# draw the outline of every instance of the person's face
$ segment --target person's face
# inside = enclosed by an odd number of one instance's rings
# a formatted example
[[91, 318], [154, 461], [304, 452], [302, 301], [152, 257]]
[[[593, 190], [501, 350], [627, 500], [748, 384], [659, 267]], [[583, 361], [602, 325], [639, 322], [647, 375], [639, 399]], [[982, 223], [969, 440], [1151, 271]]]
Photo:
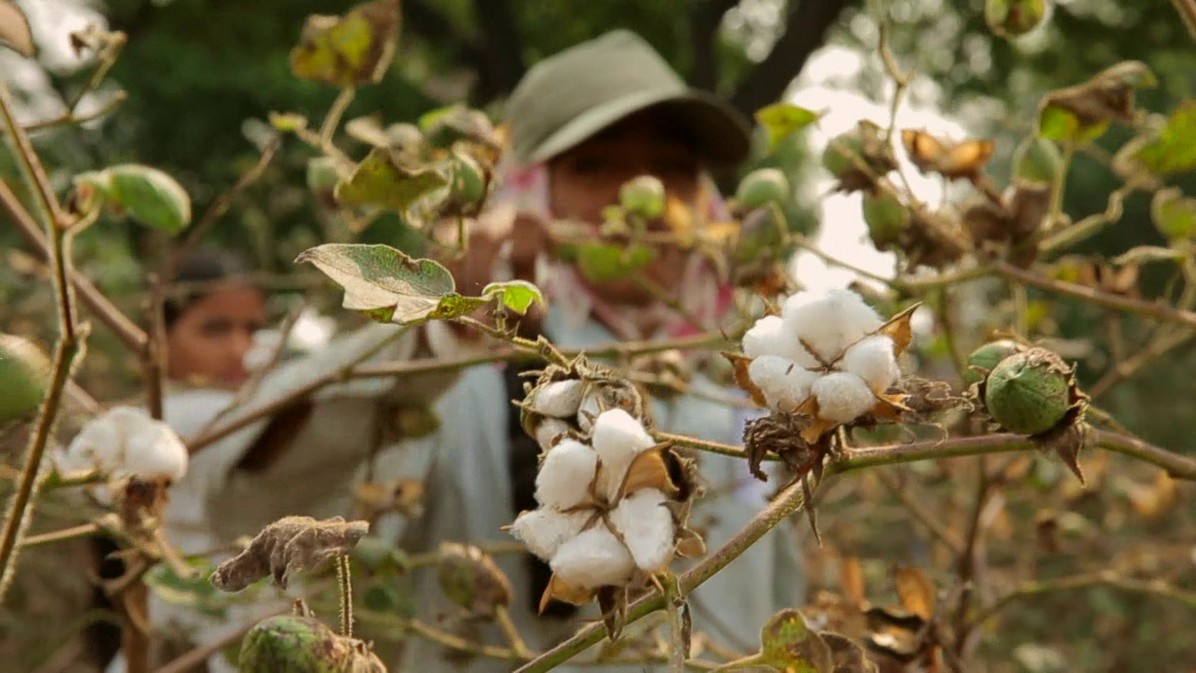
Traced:
[[167, 366], [169, 378], [234, 389], [249, 377], [243, 361], [252, 343], [253, 334], [266, 325], [267, 315], [265, 296], [257, 288], [236, 286], [214, 290], [188, 305], [167, 332], [168, 361]]
[[[700, 159], [695, 149], [661, 127], [661, 120], [648, 113], [629, 117], [552, 160], [548, 165], [551, 209], [555, 217], [586, 222], [596, 226], [602, 222], [602, 209], [618, 203], [620, 187], [626, 182], [641, 175], [653, 175], [663, 183], [667, 196], [693, 206], [699, 192]], [[644, 271], [646, 278], [670, 293], [676, 290], [684, 270], [685, 252], [673, 246], [657, 247], [658, 259]], [[605, 298], [620, 303], [645, 304], [654, 296], [632, 280], [605, 283], [593, 289]], [[668, 232], [663, 220], [649, 223], [649, 230]]]

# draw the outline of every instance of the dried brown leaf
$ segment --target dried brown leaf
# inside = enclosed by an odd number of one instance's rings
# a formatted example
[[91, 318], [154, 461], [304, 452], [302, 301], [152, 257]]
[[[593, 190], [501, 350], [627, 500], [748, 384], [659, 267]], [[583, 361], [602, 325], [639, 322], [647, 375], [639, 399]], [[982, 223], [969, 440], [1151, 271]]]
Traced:
[[762, 392], [751, 379], [748, 373], [748, 368], [752, 360], [743, 354], [728, 352], [721, 353], [732, 365], [735, 382], [740, 388], [747, 392], [754, 402], [762, 407], [767, 407], [767, 402]]
[[625, 587], [606, 586], [597, 589], [596, 596], [609, 640], [616, 640], [621, 634], [626, 622], [626, 612], [628, 604], [628, 594]]
[[959, 142], [954, 142], [935, 137], [922, 130], [904, 129], [901, 133], [902, 142], [912, 162], [923, 172], [937, 172], [948, 178], [973, 178], [979, 175], [985, 164], [992, 155], [995, 146], [991, 140], [970, 140]]
[[918, 569], [913, 567], [900, 566], [894, 569], [894, 583], [902, 605], [905, 609], [923, 619], [929, 621], [934, 614], [936, 601], [934, 588], [928, 578]]
[[263, 577], [272, 576], [275, 583], [284, 588], [293, 573], [311, 570], [330, 559], [348, 553], [368, 531], [369, 523], [362, 521], [346, 522], [342, 517], [335, 517], [321, 521], [305, 516], [289, 516], [272, 523], [262, 530], [241, 553], [220, 565], [211, 576], [212, 583], [222, 590], [232, 592], [240, 591]]
[[858, 605], [864, 605], [866, 601], [865, 587], [861, 564], [859, 558], [855, 556], [845, 556], [840, 560], [839, 576], [840, 587], [846, 597]]

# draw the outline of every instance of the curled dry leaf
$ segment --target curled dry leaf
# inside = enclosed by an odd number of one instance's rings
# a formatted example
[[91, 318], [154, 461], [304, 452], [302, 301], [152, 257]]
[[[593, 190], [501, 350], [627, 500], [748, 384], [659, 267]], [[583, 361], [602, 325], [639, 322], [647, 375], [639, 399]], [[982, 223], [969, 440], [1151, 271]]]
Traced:
[[908, 611], [927, 621], [931, 619], [935, 612], [936, 599], [934, 589], [929, 579], [918, 569], [914, 567], [900, 566], [893, 570], [894, 583], [902, 606]]
[[962, 178], [971, 179], [977, 178], [994, 150], [994, 143], [988, 139], [954, 142], [938, 138], [922, 130], [906, 129], [901, 132], [902, 141], [911, 160], [922, 172], [936, 172], [950, 179]]
[[343, 16], [330, 16], [314, 15], [308, 17], [303, 27], [301, 42], [290, 52], [290, 64], [293, 74], [298, 78], [344, 87], [379, 81], [390, 63], [395, 50], [395, 44], [400, 18], [398, 0], [378, 0], [358, 6]]
[[240, 591], [263, 577], [271, 576], [276, 584], [285, 588], [292, 573], [312, 570], [327, 560], [348, 553], [368, 531], [369, 523], [362, 521], [346, 521], [340, 516], [321, 521], [307, 516], [290, 516], [282, 518], [263, 529], [240, 554], [220, 565], [211, 577], [212, 583], [222, 590], [232, 592]]

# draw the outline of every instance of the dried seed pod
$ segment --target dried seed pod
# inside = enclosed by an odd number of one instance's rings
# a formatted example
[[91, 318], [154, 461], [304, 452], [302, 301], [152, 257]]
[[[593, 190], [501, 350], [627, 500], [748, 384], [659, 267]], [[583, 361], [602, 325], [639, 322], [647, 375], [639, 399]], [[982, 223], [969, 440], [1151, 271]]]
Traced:
[[984, 401], [987, 409], [997, 423], [1010, 432], [1028, 435], [1035, 435], [1049, 431], [1064, 419], [1072, 405], [1073, 373], [1055, 353], [1039, 348], [1032, 348], [1003, 358], [992, 370], [984, 382]]

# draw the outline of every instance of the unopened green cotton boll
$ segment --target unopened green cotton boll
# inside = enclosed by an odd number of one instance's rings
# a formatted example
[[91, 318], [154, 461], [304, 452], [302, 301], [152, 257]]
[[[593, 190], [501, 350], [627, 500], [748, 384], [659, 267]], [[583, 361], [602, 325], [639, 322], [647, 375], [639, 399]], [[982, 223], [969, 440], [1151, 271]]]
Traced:
[[385, 667], [363, 642], [338, 635], [316, 618], [288, 615], [269, 617], [255, 625], [242, 640], [239, 662], [240, 673], [278, 673], [284, 671], [288, 673], [385, 673]]
[[1063, 419], [1071, 406], [1071, 391], [1070, 378], [1065, 366], [1056, 354], [1035, 348], [1005, 357], [992, 370], [985, 382], [984, 403], [995, 421], [1007, 431], [1027, 435], [1039, 434], [1051, 429]]
[[480, 207], [486, 193], [486, 177], [485, 172], [477, 161], [468, 155], [456, 153], [452, 161], [451, 198], [453, 202], [467, 209], [475, 209]]
[[849, 423], [870, 410], [876, 402], [873, 392], [861, 378], [853, 374], [842, 372], [834, 372], [819, 378], [812, 386], [812, 392], [818, 403], [818, 415], [823, 419], [837, 423]]
[[780, 169], [773, 168], [762, 168], [751, 172], [740, 182], [736, 194], [736, 198], [745, 209], [756, 209], [775, 204], [782, 206], [789, 200], [791, 191], [788, 180]]
[[911, 210], [890, 192], [881, 190], [874, 193], [870, 192], [865, 193], [863, 199], [863, 214], [872, 240], [879, 247], [894, 243], [909, 226], [911, 219]]
[[598, 456], [589, 446], [572, 439], [565, 439], [554, 446], [547, 454], [536, 479], [536, 500], [542, 505], [562, 510], [568, 509], [581, 503], [588, 498], [588, 485], [594, 480]]
[[32, 416], [41, 403], [49, 377], [51, 363], [44, 353], [31, 341], [14, 335], [0, 334], [0, 421], [23, 418]]
[[663, 214], [665, 207], [665, 189], [662, 182], [654, 176], [648, 175], [643, 175], [635, 178], [622, 185], [620, 192], [620, 205], [627, 211], [648, 219], [653, 219]]
[[1003, 339], [984, 344], [973, 351], [968, 358], [968, 368], [963, 374], [965, 382], [969, 385], [979, 382], [1003, 359], [1021, 350], [1021, 346], [1017, 342], [1007, 339]]
[[593, 515], [590, 511], [561, 512], [553, 509], [543, 508], [521, 513], [511, 526], [510, 532], [527, 547], [530, 552], [546, 562], [550, 561], [556, 553], [561, 544], [579, 534], [582, 528]]
[[550, 563], [551, 568], [557, 577], [569, 585], [585, 589], [596, 589], [603, 586], [621, 586], [631, 578], [635, 568], [635, 562], [626, 546], [604, 525], [598, 525], [579, 534], [561, 545]]

